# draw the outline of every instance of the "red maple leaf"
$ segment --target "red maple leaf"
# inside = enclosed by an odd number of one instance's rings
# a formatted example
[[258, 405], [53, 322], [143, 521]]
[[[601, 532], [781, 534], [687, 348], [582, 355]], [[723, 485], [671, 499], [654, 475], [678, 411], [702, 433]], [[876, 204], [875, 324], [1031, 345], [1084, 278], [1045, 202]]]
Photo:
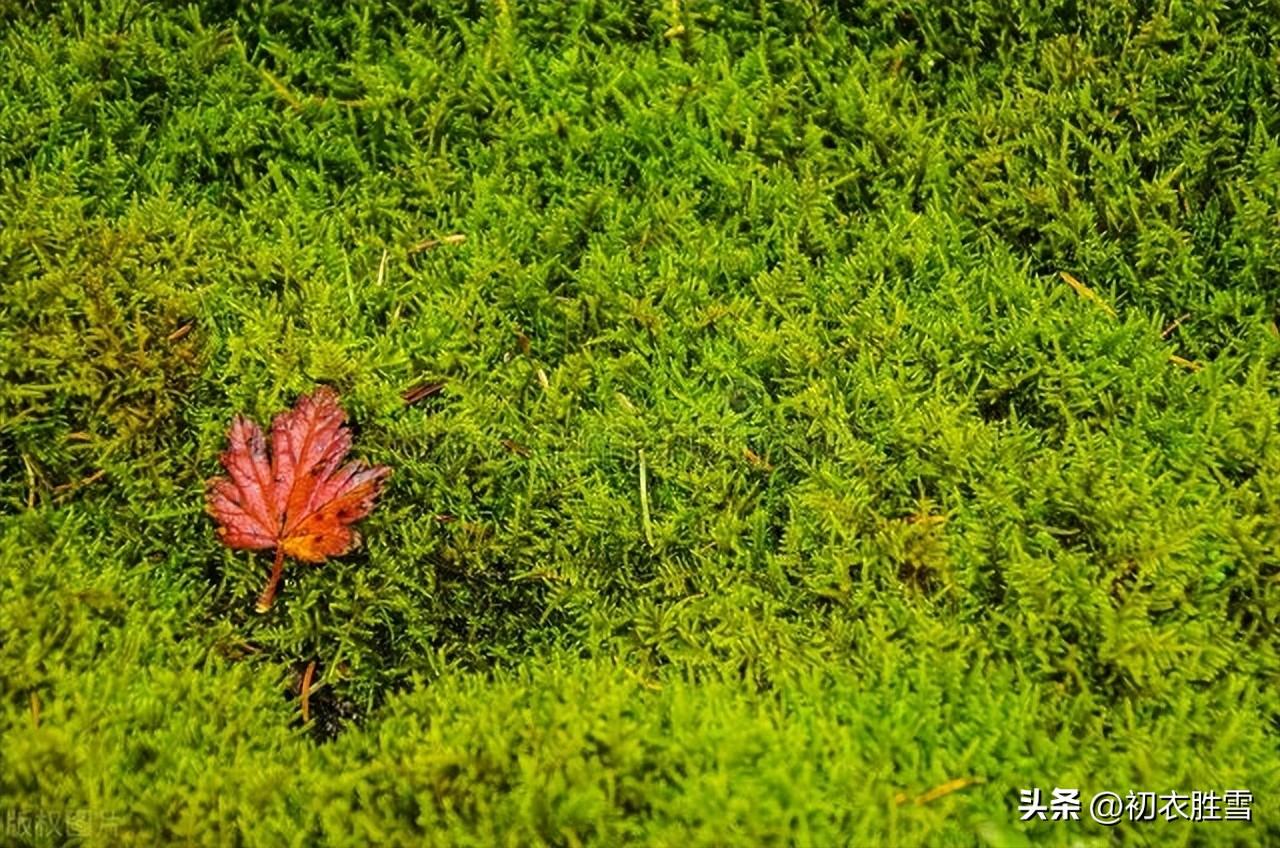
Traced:
[[228, 474], [207, 481], [207, 510], [218, 522], [217, 534], [223, 543], [234, 549], [276, 551], [272, 574], [256, 605], [257, 612], [266, 612], [273, 602], [285, 557], [315, 564], [345, 553], [359, 544], [359, 535], [350, 525], [368, 514], [392, 469], [385, 466], [370, 467], [361, 460], [343, 463], [353, 440], [335, 390], [323, 386], [299, 400], [292, 411], [280, 414], [272, 421], [270, 458], [262, 429], [254, 422], [237, 414], [228, 432], [229, 444], [219, 459]]

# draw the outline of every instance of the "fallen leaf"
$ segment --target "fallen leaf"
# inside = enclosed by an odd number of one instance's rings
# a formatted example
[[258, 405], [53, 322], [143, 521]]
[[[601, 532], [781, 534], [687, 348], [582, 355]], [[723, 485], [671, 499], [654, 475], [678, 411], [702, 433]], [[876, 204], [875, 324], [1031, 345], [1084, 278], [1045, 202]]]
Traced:
[[258, 600], [256, 611], [267, 612], [273, 601], [285, 557], [315, 564], [346, 553], [359, 544], [359, 534], [350, 526], [368, 514], [392, 469], [385, 466], [370, 467], [361, 460], [343, 463], [353, 441], [335, 391], [326, 386], [299, 400], [292, 411], [278, 415], [271, 424], [270, 457], [261, 427], [241, 415], [235, 417], [229, 431], [229, 445], [219, 459], [229, 475], [213, 478], [207, 482], [207, 510], [218, 523], [217, 535], [224, 544], [236, 550], [275, 550], [275, 560], [269, 581]]

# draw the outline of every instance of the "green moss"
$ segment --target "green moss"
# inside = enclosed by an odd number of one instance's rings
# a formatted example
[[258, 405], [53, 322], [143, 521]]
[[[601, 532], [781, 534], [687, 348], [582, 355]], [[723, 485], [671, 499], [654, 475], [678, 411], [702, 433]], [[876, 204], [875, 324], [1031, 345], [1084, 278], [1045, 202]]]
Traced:
[[[878, 3], [854, 8], [684, 3], [203, 4], [198, 11], [104, 1], [39, 13], [0, 3], [0, 331], [0, 810], [6, 841], [59, 844], [66, 834], [22, 830], [41, 814], [64, 830], [75, 813], [89, 844], [1267, 845], [1277, 840], [1280, 574], [1280, 161], [1276, 16], [1230, 5]], [[270, 615], [251, 612], [268, 560], [218, 546], [201, 500], [233, 413], [266, 420], [320, 381], [337, 386], [358, 429], [355, 454], [397, 469], [356, 554], [318, 567], [292, 565]], [[1254, 791], [1254, 823], [1019, 823], [1019, 788]], [[300, 720], [301, 675], [315, 661], [309, 725]], [[400, 393], [425, 380], [441, 392], [407, 407]]]

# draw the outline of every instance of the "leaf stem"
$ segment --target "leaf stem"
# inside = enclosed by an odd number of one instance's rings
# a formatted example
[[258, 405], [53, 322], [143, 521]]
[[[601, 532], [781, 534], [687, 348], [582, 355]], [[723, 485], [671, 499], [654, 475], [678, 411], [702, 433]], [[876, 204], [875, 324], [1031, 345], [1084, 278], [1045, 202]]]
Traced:
[[312, 659], [309, 663], [305, 671], [301, 684], [301, 705], [302, 719], [304, 724], [310, 721], [310, 715], [309, 704], [312, 687], [312, 681], [316, 666], [316, 662]]
[[282, 547], [277, 547], [272, 571], [267, 584], [260, 595], [255, 606], [255, 611], [259, 613], [265, 613], [271, 608], [282, 573], [284, 554]]

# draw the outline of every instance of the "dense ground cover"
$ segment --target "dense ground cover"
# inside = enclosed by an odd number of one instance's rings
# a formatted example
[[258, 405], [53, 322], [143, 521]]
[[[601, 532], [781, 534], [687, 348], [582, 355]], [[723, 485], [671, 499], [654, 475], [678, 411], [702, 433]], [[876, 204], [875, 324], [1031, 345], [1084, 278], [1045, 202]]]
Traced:
[[[0, 806], [7, 842], [56, 844], [77, 827], [89, 844], [1262, 845], [1280, 842], [1280, 329], [1280, 16], [1274, 3], [777, 4], [661, 2], [167, 5], [107, 0], [36, 9], [0, 2]], [[318, 567], [292, 567], [273, 610], [252, 612], [270, 560], [220, 547], [201, 498], [235, 411], [265, 420], [319, 383], [337, 387], [359, 429], [355, 454], [397, 469], [356, 555]], [[1019, 788], [1253, 791], [1253, 823], [1018, 823]], [[301, 674], [315, 662], [309, 724], [300, 721]], [[440, 392], [406, 406], [403, 390], [443, 382]]]

